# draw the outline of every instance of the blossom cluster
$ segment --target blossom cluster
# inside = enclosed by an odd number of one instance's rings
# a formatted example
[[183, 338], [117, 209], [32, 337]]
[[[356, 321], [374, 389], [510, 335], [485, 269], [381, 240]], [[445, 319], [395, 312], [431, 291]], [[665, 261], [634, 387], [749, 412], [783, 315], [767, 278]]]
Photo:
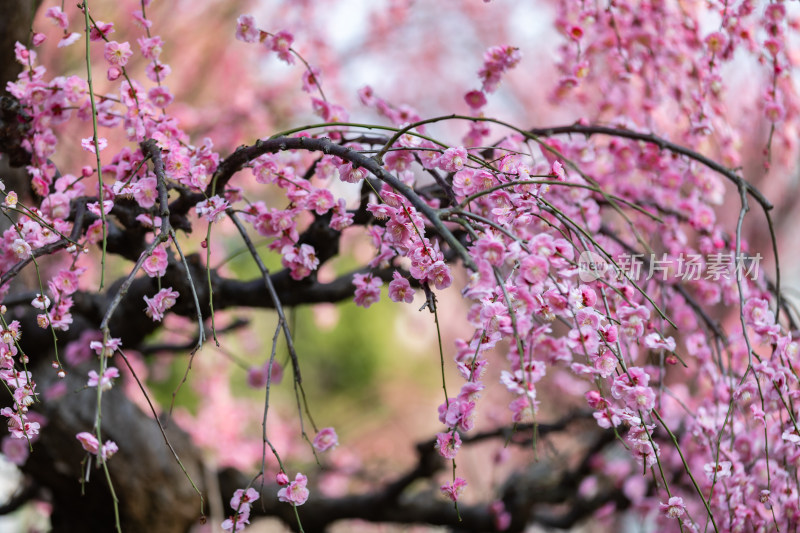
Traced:
[[[9, 435], [3, 438], [2, 444], [3, 452], [20, 465], [27, 456], [29, 445], [37, 440], [43, 423], [44, 419], [38, 416], [30, 416], [29, 407], [37, 400], [36, 384], [33, 380], [30, 372], [26, 370], [15, 370], [17, 362], [27, 362], [27, 356], [20, 354], [17, 346], [21, 335], [19, 321], [13, 321], [7, 324], [3, 321], [4, 326], [0, 335], [0, 377], [3, 381], [7, 389], [11, 391], [13, 399], [13, 406], [0, 409], [0, 414], [6, 418]], [[22, 441], [24, 445], [18, 445], [13, 441]]]
[[87, 432], [82, 432], [75, 436], [86, 451], [101, 458], [99, 459], [104, 462], [116, 453], [118, 452], [118, 447], [115, 442], [109, 440], [102, 444], [99, 441], [95, 435]]
[[[748, 56], [757, 60], [764, 88], [756, 103], [764, 118], [775, 126], [797, 117], [797, 93], [788, 74], [796, 64], [790, 43], [795, 23], [784, 3], [775, 2], [763, 5], [750, 1], [743, 1], [730, 8], [725, 2], [710, 2], [708, 10], [683, 10], [676, 4], [668, 2], [641, 4], [627, 0], [607, 9], [578, 2], [557, 2], [556, 28], [566, 37], [560, 49], [559, 79], [552, 93], [554, 103], [579, 102], [588, 108], [603, 109], [608, 118], [625, 117], [629, 120], [638, 120], [631, 109], [646, 110], [648, 119], [661, 123], [653, 129], [677, 129], [684, 133], [687, 145], [701, 143], [713, 134], [722, 148], [722, 159], [728, 167], [736, 167], [742, 157], [735, 147], [742, 141], [738, 133], [746, 130], [743, 117], [733, 117], [729, 111], [724, 82], [724, 70], [734, 59]], [[797, 145], [796, 139], [782, 128], [775, 128], [774, 133], [783, 146], [794, 149]], [[681, 20], [672, 31], [662, 31], [666, 21]], [[672, 51], [656, 60], [651, 52], [655, 49]], [[708, 15], [718, 18], [718, 23], [708, 26], [703, 20]], [[790, 150], [777, 155], [782, 159]]]
[[304, 504], [309, 498], [309, 491], [307, 485], [308, 480], [306, 476], [301, 473], [297, 474], [294, 481], [290, 482], [285, 473], [281, 472], [277, 478], [278, 484], [284, 486], [278, 492], [278, 499], [282, 502], [289, 503], [294, 506], [299, 506]]
[[[296, 287], [314, 286], [334, 247], [324, 240], [357, 234], [372, 248], [370, 261], [347, 276], [355, 304], [366, 309], [379, 302], [385, 280], [393, 303], [412, 303], [419, 288], [430, 310], [436, 312], [437, 293], [457, 285], [467, 302], [472, 334], [456, 341], [453, 363], [462, 381], [438, 407], [437, 452], [454, 464], [479, 421], [482, 392], [491, 387], [502, 389], [508, 425], [525, 428], [560, 411], [558, 403], [588, 406], [598, 427], [618, 434], [627, 454], [608, 475], [637, 509], [659, 509], [664, 528], [701, 530], [709, 519], [722, 530], [790, 529], [799, 512], [797, 478], [800, 436], [792, 403], [798, 397], [800, 345], [779, 315], [764, 277], [752, 263], [761, 257], [739, 233], [725, 232], [717, 215], [730, 174], [687, 149], [676, 150], [649, 132], [672, 128], [686, 145], [701, 146], [715, 133], [717, 155], [727, 167], [740, 166], [737, 132], [726, 117], [721, 68], [740, 50], [752, 49], [769, 71], [760, 109], [771, 126], [795, 119], [799, 108], [787, 73], [795, 60], [787, 46], [789, 22], [784, 4], [772, 3], [756, 18], [752, 1], [718, 9], [720, 28], [706, 32], [697, 12], [665, 3], [614, 2], [610, 7], [574, 1], [558, 3], [556, 24], [564, 39], [552, 100], [594, 107], [597, 119], [619, 127], [592, 130], [583, 118], [564, 133], [507, 128], [494, 143], [484, 113], [503, 76], [522, 62], [521, 50], [509, 44], [489, 47], [476, 74], [481, 87], [463, 95], [471, 114], [460, 144], [433, 140], [415, 107], [380, 96], [368, 85], [357, 92], [362, 105], [393, 124], [385, 137], [347, 125], [351, 110], [325, 97], [320, 72], [295, 52], [292, 32], [260, 30], [253, 15], [239, 16], [235, 37], [291, 65], [303, 60], [302, 85], [309, 109], [326, 123], [287, 139], [311, 142], [325, 136], [334, 144], [318, 145], [322, 155], [280, 147], [248, 158], [233, 172], [220, 172], [221, 159], [211, 139], [193, 140], [172, 112], [168, 65], [161, 62], [162, 39], [152, 34], [143, 12], [134, 15], [146, 31], [135, 42], [111, 40], [115, 25], [94, 20], [87, 38], [100, 51], [110, 92], [101, 96], [78, 75], [50, 77], [36, 56], [44, 34], [34, 33], [30, 47], [17, 42], [14, 55], [24, 71], [7, 88], [31, 117], [23, 147], [30, 152], [31, 205], [24, 205], [16, 191], [6, 191], [0, 210], [15, 218], [0, 242], [0, 272], [10, 277], [41, 254], [57, 254], [47, 280], [24, 303], [34, 308], [40, 328], [69, 331], [86, 253], [93, 246], [103, 249], [121, 221], [145, 245], [131, 254], [155, 287], [141, 312], [156, 323], [178, 309], [179, 291], [160, 283], [178, 264], [174, 233], [167, 239], [165, 209], [191, 198], [187, 211], [214, 231], [235, 215], [275, 253]], [[37, 400], [36, 385], [19, 346], [20, 322], [1, 315], [0, 375], [14, 399], [2, 412], [10, 428], [2, 449], [34, 441], [44, 421], [27, 411]], [[95, 353], [111, 359], [122, 341], [85, 331], [65, 350], [67, 364], [79, 364]], [[277, 476], [279, 501], [300, 507], [309, 499], [308, 478], [299, 472], [292, 482], [282, 469]], [[245, 528], [257, 491], [238, 489], [229, 503], [235, 513], [221, 524], [229, 532]], [[671, 280], [656, 276], [692, 257], [714, 258], [712, 274]], [[116, 444], [83, 431], [75, 436], [85, 450], [105, 461], [119, 450]], [[742, 327], [725, 336], [705, 309], [739, 307]], [[113, 386], [120, 371], [103, 360], [85, 383], [99, 395]], [[57, 169], [56, 148], [90, 154], [100, 168]], [[249, 368], [248, 383], [256, 388], [281, 381], [281, 366], [268, 363]], [[45, 16], [58, 27], [62, 48], [80, 40], [63, 9], [52, 7]], [[99, 124], [88, 137], [59, 137], [59, 126], [75, 119]], [[583, 276], [584, 253], [626, 274]], [[325, 427], [313, 438], [313, 450], [323, 453], [339, 445], [335, 430]], [[626, 270], [642, 247], [652, 256], [646, 281]], [[439, 487], [443, 496], [457, 503], [468, 483], [457, 474]], [[499, 530], [509, 527], [510, 515], [498, 500], [490, 508]], [[714, 275], [749, 258], [750, 276]], [[624, 480], [649, 469], [656, 477], [651, 488]], [[130, 77], [128, 67], [143, 60], [147, 82]], [[148, 140], [155, 141], [164, 171], [144, 146]], [[798, 142], [782, 130], [775, 134], [785, 148]], [[461, 282], [453, 268], [459, 261], [469, 270]], [[663, 20], [681, 19], [669, 32], [660, 31]], [[271, 200], [252, 197], [252, 190], [273, 192]], [[73, 237], [80, 212], [86, 225]], [[312, 243], [312, 229], [327, 236]], [[2, 284], [0, 298], [8, 296], [10, 284]], [[674, 52], [653, 58], [655, 48]]]
[[234, 532], [243, 530], [249, 523], [249, 519], [251, 510], [252, 503], [256, 501], [259, 497], [258, 492], [254, 488], [237, 489], [229, 502], [231, 507], [236, 513], [222, 522], [222, 529], [227, 532]]

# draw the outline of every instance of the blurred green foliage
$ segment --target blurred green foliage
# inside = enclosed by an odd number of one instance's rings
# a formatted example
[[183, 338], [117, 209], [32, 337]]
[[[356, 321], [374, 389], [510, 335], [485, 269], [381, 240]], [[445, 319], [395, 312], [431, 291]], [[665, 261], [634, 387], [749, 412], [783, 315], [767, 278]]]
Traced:
[[[351, 300], [340, 303], [325, 312], [338, 314], [334, 324], [321, 327], [311, 305], [286, 310], [299, 360], [305, 395], [315, 422], [322, 426], [354, 423], [353, 412], [357, 413], [363, 423], [386, 416], [381, 390], [389, 380], [408, 380], [425, 389], [434, 390], [441, 386], [438, 372], [439, 356], [433, 343], [421, 357], [409, 357], [410, 345], [399, 337], [395, 324], [406, 305], [391, 302], [384, 287], [381, 301], [367, 309], [356, 306]], [[245, 367], [262, 365], [268, 360], [277, 318], [276, 312], [261, 310], [236, 310], [236, 316], [246, 315], [252, 320], [251, 327], [226, 337], [227, 354], [240, 368], [234, 367], [230, 376], [232, 389], [237, 396], [263, 400], [263, 391], [250, 388], [247, 384]], [[281, 335], [276, 358], [285, 371], [282, 383], [272, 387], [272, 405], [292, 418], [297, 416], [292, 370], [285, 341]], [[247, 251], [233, 238], [226, 242], [226, 259], [213, 267], [223, 266], [227, 275], [241, 279], [253, 279], [260, 276], [259, 270]], [[156, 400], [162, 405], [169, 405], [185, 374], [188, 362], [188, 354], [173, 358], [166, 380], [151, 384]], [[267, 250], [266, 242], [255, 236], [255, 242], [268, 269], [274, 273], [282, 268], [280, 255]], [[194, 412], [200, 399], [190, 386], [183, 384], [175, 404]], [[341, 255], [332, 262], [337, 275], [352, 271], [360, 265], [351, 257]], [[198, 356], [226, 357], [208, 343]], [[252, 337], [245, 342], [241, 335], [258, 336], [259, 352], [252, 353]], [[220, 242], [221, 237], [216, 235], [211, 238]], [[218, 321], [218, 327], [228, 321]], [[430, 328], [434, 327], [431, 315]]]

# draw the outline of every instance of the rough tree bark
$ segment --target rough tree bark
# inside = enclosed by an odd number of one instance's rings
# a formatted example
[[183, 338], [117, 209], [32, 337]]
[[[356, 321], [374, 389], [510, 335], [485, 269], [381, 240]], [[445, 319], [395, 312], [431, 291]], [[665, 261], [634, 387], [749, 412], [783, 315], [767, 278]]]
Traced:
[[[14, 46], [17, 41], [24, 43], [28, 41], [32, 20], [42, 0], [5, 0], [0, 8], [0, 96], [6, 95], [6, 86], [8, 82], [16, 79], [21, 66], [15, 61]], [[28, 185], [25, 181], [26, 175], [24, 169], [16, 168], [9, 165], [9, 160], [19, 159], [19, 148], [0, 145], [0, 149], [6, 156], [0, 158], [0, 175], [4, 181], [11, 189], [21, 191], [28, 189]], [[17, 127], [18, 123], [6, 123], [5, 109], [0, 109], [0, 129]], [[19, 166], [23, 161], [16, 160], [15, 166]], [[2, 108], [9, 104], [3, 102]], [[13, 139], [15, 136], [7, 137]], [[7, 156], [11, 153], [12, 157]]]

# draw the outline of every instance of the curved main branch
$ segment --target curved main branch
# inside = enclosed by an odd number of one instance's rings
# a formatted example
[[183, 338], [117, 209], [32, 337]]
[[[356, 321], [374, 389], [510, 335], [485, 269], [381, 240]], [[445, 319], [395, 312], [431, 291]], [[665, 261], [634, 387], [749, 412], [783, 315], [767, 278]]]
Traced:
[[[316, 151], [334, 155], [359, 167], [364, 168], [402, 195], [420, 212], [425, 216], [436, 230], [458, 255], [469, 269], [477, 271], [477, 267], [465, 248], [440, 219], [436, 211], [432, 208], [413, 190], [385, 169], [373, 158], [347, 147], [335, 143], [328, 138], [288, 137], [277, 137], [266, 140], [259, 140], [255, 144], [238, 149], [220, 164], [212, 180], [218, 190], [222, 189], [232, 176], [250, 162], [264, 154], [293, 150]], [[185, 208], [192, 198], [184, 197], [175, 202], [174, 208]], [[198, 201], [205, 197], [200, 196]]]
[[533, 128], [526, 131], [534, 136], [548, 137], [561, 134], [582, 134], [586, 136], [590, 136], [599, 134], [641, 141], [658, 146], [671, 152], [685, 156], [698, 162], [720, 174], [739, 187], [743, 187], [766, 211], [772, 210], [774, 206], [759, 190], [736, 173], [715, 161], [695, 151], [652, 134], [642, 133], [631, 130], [605, 126], [572, 124], [574, 125], [545, 128]]

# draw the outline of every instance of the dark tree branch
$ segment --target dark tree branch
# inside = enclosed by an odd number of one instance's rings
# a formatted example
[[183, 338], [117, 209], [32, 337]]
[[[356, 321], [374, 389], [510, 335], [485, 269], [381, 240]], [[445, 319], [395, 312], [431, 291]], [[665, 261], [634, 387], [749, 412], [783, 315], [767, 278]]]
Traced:
[[32, 262], [37, 257], [49, 255], [57, 251], [68, 247], [79, 239], [83, 231], [83, 224], [85, 216], [86, 206], [85, 202], [80, 201], [75, 203], [74, 208], [74, 222], [73, 229], [69, 238], [62, 238], [54, 242], [31, 251], [31, 255], [27, 258], [18, 262], [0, 276], [0, 287], [10, 281], [25, 267]]
[[[199, 335], [188, 342], [181, 344], [149, 344], [139, 348], [139, 352], [144, 355], [155, 354], [161, 352], [168, 352], [171, 354], [176, 354], [182, 352], [187, 352], [195, 348], [199, 341]], [[245, 319], [236, 319], [229, 324], [221, 328], [216, 328], [216, 333], [220, 335], [239, 330], [250, 325], [250, 321]], [[203, 337], [208, 338], [211, 334], [211, 330], [208, 327]]]
[[[457, 531], [470, 532], [495, 531], [494, 518], [489, 506], [492, 500], [472, 505], [459, 504], [460, 520], [451, 502], [443, 498], [437, 490], [423, 489], [407, 494], [415, 481], [429, 480], [446, 465], [433, 446], [433, 439], [417, 445], [417, 463], [406, 472], [365, 493], [332, 498], [322, 496], [312, 487], [312, 497], [298, 510], [303, 527], [306, 531], [323, 531], [336, 521], [352, 519], [365, 520], [378, 523], [429, 524], [450, 527]], [[608, 490], [589, 500], [575, 497], [580, 482], [592, 472], [588, 466], [593, 456], [615, 441], [613, 432], [599, 430], [595, 425], [590, 434], [595, 436], [586, 449], [583, 460], [575, 470], [567, 470], [552, 461], [541, 461], [522, 471], [516, 472], [506, 480], [499, 496], [512, 518], [510, 532], [521, 532], [531, 523], [535, 522], [552, 527], [568, 528], [587, 518], [600, 507], [612, 501], [624, 508], [630, 503], [619, 490]], [[252, 516], [271, 516], [279, 518], [294, 531], [298, 530], [296, 520], [291, 506], [276, 499], [279, 486], [272, 484], [264, 487], [259, 501], [253, 507]], [[227, 500], [236, 489], [247, 486], [249, 477], [230, 468], [220, 474], [220, 484], [223, 500]], [[544, 433], [566, 430], [573, 423], [586, 418], [579, 412], [552, 424], [540, 424]], [[513, 428], [500, 428], [483, 434], [479, 439], [500, 437], [510, 432]], [[568, 510], [561, 514], [535, 510], [542, 505], [548, 509], [565, 504]]]
[[[426, 204], [416, 192], [386, 170], [374, 158], [338, 144], [327, 138], [287, 137], [277, 137], [258, 141], [253, 145], [239, 148], [219, 165], [205, 194], [210, 195], [212, 188], [223, 189], [231, 178], [248, 163], [265, 154], [293, 150], [302, 150], [312, 152], [320, 151], [326, 154], [331, 154], [367, 170], [380, 180], [389, 185], [408, 200], [414, 208], [425, 216], [436, 231], [458, 254], [466, 266], [473, 270], [478, 269], [464, 247], [439, 218], [435, 210]], [[206, 197], [202, 194], [182, 196], [170, 205], [170, 212], [184, 213]]]
[[767, 211], [773, 209], [773, 205], [759, 190], [736, 173], [713, 160], [695, 151], [652, 134], [636, 132], [628, 129], [594, 125], [585, 126], [578, 124], [573, 125], [547, 128], [533, 128], [526, 131], [532, 135], [544, 137], [566, 134], [581, 134], [586, 136], [599, 135], [606, 135], [640, 141], [657, 146], [668, 151], [685, 156], [696, 161], [720, 174], [733, 183], [738, 187], [742, 187]]
[[[31, 154], [23, 148], [22, 143], [27, 136], [30, 128], [30, 117], [15, 98], [0, 95], [0, 153], [7, 156], [11, 167], [23, 167], [31, 162]], [[3, 83], [3, 90], [6, 84]]]
[[[126, 531], [157, 531], [167, 533], [185, 533], [200, 517], [199, 499], [164, 442], [157, 423], [138, 408], [118, 386], [106, 392], [103, 404], [103, 434], [118, 444], [120, 450], [108, 464], [115, 488], [120, 496], [120, 513]], [[59, 399], [43, 402], [34, 406], [48, 421], [22, 470], [48, 489], [53, 506], [51, 521], [54, 533], [71, 533], [79, 523], [81, 531], [88, 533], [105, 533], [114, 529], [113, 505], [102, 472], [94, 467], [90, 469], [90, 478], [81, 491], [82, 463], [88, 456], [75, 437], [78, 432], [90, 430], [94, 422], [96, 399], [94, 390], [85, 388], [88, 367], [69, 372], [62, 382], [66, 392]], [[165, 432], [193, 479], [201, 479], [202, 454], [187, 434], [173, 425]], [[57, 379], [54, 371], [46, 361], [34, 368], [39, 391], [47, 391]]]

